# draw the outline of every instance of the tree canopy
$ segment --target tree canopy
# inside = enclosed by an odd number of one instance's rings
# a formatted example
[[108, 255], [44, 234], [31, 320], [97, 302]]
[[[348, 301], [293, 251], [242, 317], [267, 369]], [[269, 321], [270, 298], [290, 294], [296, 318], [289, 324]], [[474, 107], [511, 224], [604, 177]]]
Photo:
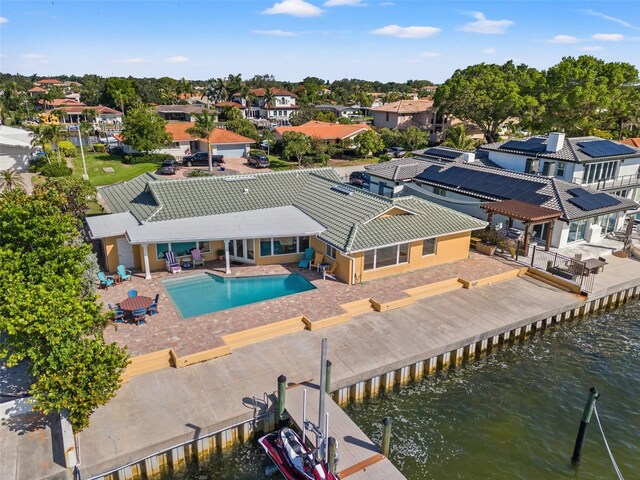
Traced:
[[152, 107], [140, 106], [129, 110], [123, 121], [122, 137], [124, 142], [139, 152], [143, 152], [147, 153], [162, 147], [172, 141], [171, 135], [167, 132], [165, 127], [167, 122], [158, 115]]
[[372, 130], [359, 133], [354, 139], [354, 142], [357, 146], [358, 154], [366, 157], [374, 153], [381, 152], [384, 148], [384, 144], [379, 134]]
[[286, 131], [283, 137], [283, 153], [286, 158], [294, 157], [298, 161], [298, 165], [301, 166], [304, 160], [305, 156], [312, 152], [312, 146], [310, 138], [306, 135], [300, 132]]

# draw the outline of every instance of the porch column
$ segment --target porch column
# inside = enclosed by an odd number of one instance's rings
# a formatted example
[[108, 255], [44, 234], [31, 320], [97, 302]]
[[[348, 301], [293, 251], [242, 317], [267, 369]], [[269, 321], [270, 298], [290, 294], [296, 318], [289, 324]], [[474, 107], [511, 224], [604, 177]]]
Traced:
[[229, 241], [230, 240], [224, 240], [225, 254], [225, 260], [226, 274], [230, 274], [231, 273], [230, 264]]
[[492, 226], [492, 224], [493, 212], [489, 211], [487, 215], [487, 220], [488, 224], [485, 230], [491, 230]]
[[529, 234], [530, 226], [527, 222], [525, 225], [524, 238], [523, 243], [523, 247], [522, 247], [525, 253], [525, 255], [528, 254], [529, 238]]
[[550, 246], [553, 233], [553, 229], [555, 221], [556, 220], [553, 220], [548, 223], [549, 225], [546, 242], [545, 245], [545, 251], [549, 251], [550, 250]]
[[142, 244], [143, 249], [144, 267], [145, 279], [151, 279], [151, 276], [149, 262], [148, 249], [148, 245], [149, 244], [146, 243]]

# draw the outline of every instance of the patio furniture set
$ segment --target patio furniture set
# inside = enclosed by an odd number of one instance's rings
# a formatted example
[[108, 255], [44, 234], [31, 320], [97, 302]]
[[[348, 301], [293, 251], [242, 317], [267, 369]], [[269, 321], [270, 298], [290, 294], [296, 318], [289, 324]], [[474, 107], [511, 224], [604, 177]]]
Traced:
[[107, 288], [116, 284], [119, 284], [127, 280], [131, 281], [132, 277], [132, 271], [125, 268], [124, 265], [118, 265], [117, 269], [117, 273], [113, 275], [107, 275], [101, 271], [97, 274], [99, 282], [101, 288]]
[[181, 273], [183, 268], [188, 269], [195, 268], [199, 266], [205, 266], [201, 251], [197, 248], [195, 248], [191, 251], [191, 255], [183, 258], [181, 260], [177, 260], [173, 251], [166, 251], [165, 256], [166, 270], [172, 274]]
[[306, 249], [304, 254], [298, 265], [302, 268], [308, 268], [309, 270], [313, 267], [317, 269], [318, 272], [322, 272], [324, 281], [328, 277], [336, 280], [335, 271], [337, 267], [337, 262], [333, 262], [329, 263], [325, 261], [325, 255], [319, 252], [315, 252], [313, 248], [310, 247]]
[[159, 313], [158, 309], [159, 293], [154, 298], [138, 295], [136, 290], [131, 289], [128, 293], [128, 297], [124, 300], [114, 306], [108, 303], [108, 307], [114, 314], [113, 318], [116, 323], [132, 322], [138, 325], [145, 323], [147, 316], [151, 316]]

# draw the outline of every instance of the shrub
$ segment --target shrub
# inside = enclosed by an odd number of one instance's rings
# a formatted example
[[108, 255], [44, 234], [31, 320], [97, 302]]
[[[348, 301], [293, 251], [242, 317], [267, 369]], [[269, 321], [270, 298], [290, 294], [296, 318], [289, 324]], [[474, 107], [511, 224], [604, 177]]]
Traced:
[[66, 140], [59, 142], [59, 147], [61, 155], [65, 157], [75, 157], [77, 154], [77, 149], [73, 144], [73, 143], [67, 140]]
[[166, 160], [171, 160], [175, 158], [172, 155], [159, 153], [147, 154], [142, 154], [137, 153], [133, 154], [125, 154], [124, 157], [123, 163], [130, 164], [153, 163], [159, 164]]
[[50, 177], [59, 177], [70, 176], [73, 170], [65, 165], [59, 165], [56, 163], [49, 164], [47, 163], [40, 168], [40, 172], [43, 176]]
[[48, 161], [46, 157], [38, 155], [30, 161], [29, 168], [29, 172], [34, 173], [40, 172], [45, 165], [48, 165]]
[[380, 154], [378, 157], [378, 159], [380, 163], [389, 161], [392, 158], [387, 154]]
[[319, 164], [323, 166], [327, 166], [328, 162], [331, 157], [330, 155], [325, 153], [320, 153], [322, 154], [316, 154], [313, 158], [313, 162], [317, 164]]
[[93, 144], [93, 148], [95, 152], [100, 153], [107, 153], [107, 147], [105, 144], [99, 143], [95, 143], [97, 144]]

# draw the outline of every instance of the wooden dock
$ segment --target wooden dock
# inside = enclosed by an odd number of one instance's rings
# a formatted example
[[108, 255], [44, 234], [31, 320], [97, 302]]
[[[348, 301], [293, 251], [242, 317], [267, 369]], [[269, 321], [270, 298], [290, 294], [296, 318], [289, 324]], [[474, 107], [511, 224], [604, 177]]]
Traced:
[[[325, 410], [329, 415], [329, 435], [335, 438], [338, 442], [338, 453], [339, 457], [337, 469], [341, 479], [360, 480], [370, 479], [377, 480], [399, 480], [405, 478], [395, 466], [381, 453], [379, 449], [359, 428], [333, 400], [330, 396], [325, 394]], [[303, 390], [306, 389], [307, 393], [306, 413], [307, 419], [316, 424], [318, 423], [319, 392], [317, 384], [305, 383], [288, 388], [286, 395], [286, 410], [293, 423], [301, 430], [304, 428], [302, 415], [303, 403]], [[315, 435], [307, 430], [307, 438], [315, 440]]]

